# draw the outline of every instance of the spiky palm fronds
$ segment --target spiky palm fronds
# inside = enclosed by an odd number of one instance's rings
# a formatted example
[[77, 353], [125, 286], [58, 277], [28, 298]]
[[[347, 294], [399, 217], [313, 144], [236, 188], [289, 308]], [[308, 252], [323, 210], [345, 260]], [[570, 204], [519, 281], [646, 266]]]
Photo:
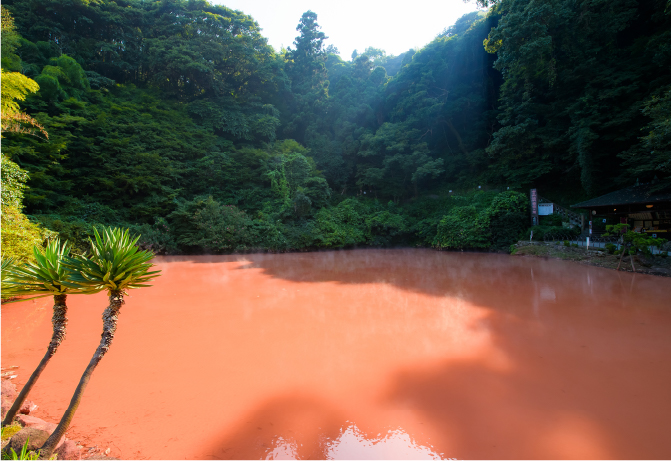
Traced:
[[15, 262], [14, 258], [6, 258], [2, 260], [0, 266], [1, 282], [0, 289], [2, 298], [5, 299], [14, 296], [12, 291], [14, 286], [10, 284], [11, 271], [14, 267]]
[[68, 282], [72, 272], [63, 263], [70, 253], [70, 246], [66, 240], [61, 246], [59, 238], [48, 243], [44, 253], [40, 252], [37, 247], [33, 248], [35, 262], [12, 268], [7, 281], [2, 281], [9, 287], [9, 291], [12, 296], [23, 295], [34, 295], [27, 298], [11, 301], [15, 302], [53, 295], [54, 300], [52, 322], [53, 329], [52, 337], [44, 357], [40, 362], [5, 415], [2, 425], [6, 425], [11, 423], [23, 404], [28, 395], [51, 359], [65, 338], [68, 320], [66, 298], [69, 293], [94, 293], [99, 290], [88, 288], [71, 288]]
[[30, 262], [11, 268], [7, 278], [3, 285], [3, 291], [6, 285], [9, 292], [12, 296], [31, 295], [38, 295], [19, 300], [33, 299], [46, 296], [81, 293], [91, 294], [102, 290], [89, 287], [82, 287], [72, 286], [69, 280], [72, 274], [71, 270], [63, 264], [68, 257], [70, 250], [70, 245], [66, 240], [61, 246], [60, 239], [54, 239], [47, 244], [44, 253], [40, 252], [37, 247], [32, 248], [36, 262]]
[[92, 249], [88, 258], [84, 259], [67, 258], [66, 265], [73, 271], [68, 285], [74, 288], [117, 291], [152, 286], [145, 284], [159, 275], [160, 271], [148, 271], [154, 265], [149, 262], [155, 255], [150, 251], [141, 250], [135, 245], [139, 237], [131, 237], [128, 229], [124, 230], [117, 228], [104, 228], [101, 236], [95, 228], [95, 241], [90, 239]]
[[105, 228], [101, 235], [95, 229], [95, 242], [91, 241], [92, 250], [88, 259], [68, 259], [67, 264], [73, 271], [71, 282], [73, 286], [108, 289], [110, 305], [103, 311], [103, 331], [99, 345], [82, 376], [68, 407], [57, 426], [41, 448], [43, 456], [51, 456], [58, 442], [65, 434], [81, 401], [84, 392], [95, 369], [109, 349], [116, 333], [119, 313], [124, 301], [124, 290], [149, 286], [145, 283], [158, 276], [160, 271], [148, 271], [154, 265], [149, 262], [153, 257], [153, 253], [149, 251], [142, 251], [135, 245], [139, 237], [131, 238], [128, 230], [116, 228]]

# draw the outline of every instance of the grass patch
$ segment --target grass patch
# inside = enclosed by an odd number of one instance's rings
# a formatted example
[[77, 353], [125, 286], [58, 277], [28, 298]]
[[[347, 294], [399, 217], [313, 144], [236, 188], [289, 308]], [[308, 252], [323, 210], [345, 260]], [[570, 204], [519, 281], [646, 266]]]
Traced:
[[514, 254], [520, 256], [527, 255], [562, 259], [567, 260], [579, 261], [590, 257], [586, 250], [575, 245], [567, 247], [559, 243], [555, 245], [543, 244], [526, 245], [518, 248]]
[[9, 439], [23, 428], [21, 425], [15, 422], [10, 425], [3, 428], [2, 429], [2, 433], [1, 437], [2, 441], [8, 440]]

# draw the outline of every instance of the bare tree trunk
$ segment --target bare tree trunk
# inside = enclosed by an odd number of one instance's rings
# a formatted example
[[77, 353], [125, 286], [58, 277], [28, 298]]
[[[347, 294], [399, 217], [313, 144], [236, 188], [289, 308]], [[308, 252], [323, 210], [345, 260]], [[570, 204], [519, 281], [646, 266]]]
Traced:
[[121, 290], [110, 291], [109, 298], [110, 303], [103, 313], [103, 330], [100, 343], [81, 378], [69, 405], [56, 428], [40, 449], [40, 459], [47, 459], [51, 456], [60, 439], [64, 436], [70, 424], [79, 405], [85, 389], [95, 369], [110, 347], [116, 331], [119, 312], [121, 307], [124, 303], [123, 295]]
[[630, 259], [633, 271], [634, 272], [636, 272], [636, 270], [634, 266], [634, 261], [633, 263], [634, 255], [632, 254], [630, 254]]
[[46, 353], [24, 386], [6, 415], [2, 423], [2, 427], [11, 424], [14, 418], [21, 408], [26, 398], [48, 363], [51, 358], [56, 352], [59, 346], [66, 337], [66, 329], [68, 321], [67, 317], [66, 294], [54, 295], [54, 301], [52, 321], [53, 329], [52, 337]]
[[626, 249], [624, 245], [624, 243], [621, 248], [621, 256], [616, 270], [619, 271], [621, 265]]

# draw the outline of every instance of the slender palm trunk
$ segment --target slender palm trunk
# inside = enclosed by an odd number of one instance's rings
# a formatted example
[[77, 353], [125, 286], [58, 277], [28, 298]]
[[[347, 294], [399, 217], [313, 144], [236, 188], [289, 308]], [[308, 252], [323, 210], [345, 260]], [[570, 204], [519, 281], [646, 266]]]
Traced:
[[51, 456], [56, 446], [67, 430], [81, 401], [84, 391], [95, 369], [110, 347], [116, 331], [119, 312], [124, 302], [123, 295], [120, 290], [115, 290], [109, 292], [109, 305], [105, 310], [103, 314], [103, 330], [100, 343], [81, 378], [69, 405], [55, 430], [40, 449], [40, 459], [47, 459]]
[[59, 295], [54, 295], [54, 301], [52, 321], [53, 329], [52, 337], [45, 355], [24, 386], [6, 415], [2, 423], [2, 427], [11, 424], [14, 418], [21, 408], [25, 400], [35, 384], [51, 358], [56, 352], [59, 346], [66, 337], [66, 329], [68, 321], [67, 316], [66, 293]]

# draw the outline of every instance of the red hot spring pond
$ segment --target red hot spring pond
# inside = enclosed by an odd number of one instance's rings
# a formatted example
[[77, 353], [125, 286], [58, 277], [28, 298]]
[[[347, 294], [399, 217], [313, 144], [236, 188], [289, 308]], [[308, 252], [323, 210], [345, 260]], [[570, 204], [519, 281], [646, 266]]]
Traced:
[[[151, 288], [131, 291], [121, 312], [117, 336], [90, 383], [67, 436], [123, 459], [438, 458], [671, 458], [671, 279], [646, 275], [624, 273], [562, 261], [501, 255], [439, 252], [428, 250], [354, 250], [350, 251], [266, 255], [157, 257], [155, 261], [163, 273]], [[68, 336], [29, 397], [41, 406], [34, 415], [57, 423], [99, 341], [106, 295], [70, 296]], [[17, 383], [21, 387], [43, 355], [50, 339], [50, 299], [2, 306], [2, 366], [19, 365]]]

